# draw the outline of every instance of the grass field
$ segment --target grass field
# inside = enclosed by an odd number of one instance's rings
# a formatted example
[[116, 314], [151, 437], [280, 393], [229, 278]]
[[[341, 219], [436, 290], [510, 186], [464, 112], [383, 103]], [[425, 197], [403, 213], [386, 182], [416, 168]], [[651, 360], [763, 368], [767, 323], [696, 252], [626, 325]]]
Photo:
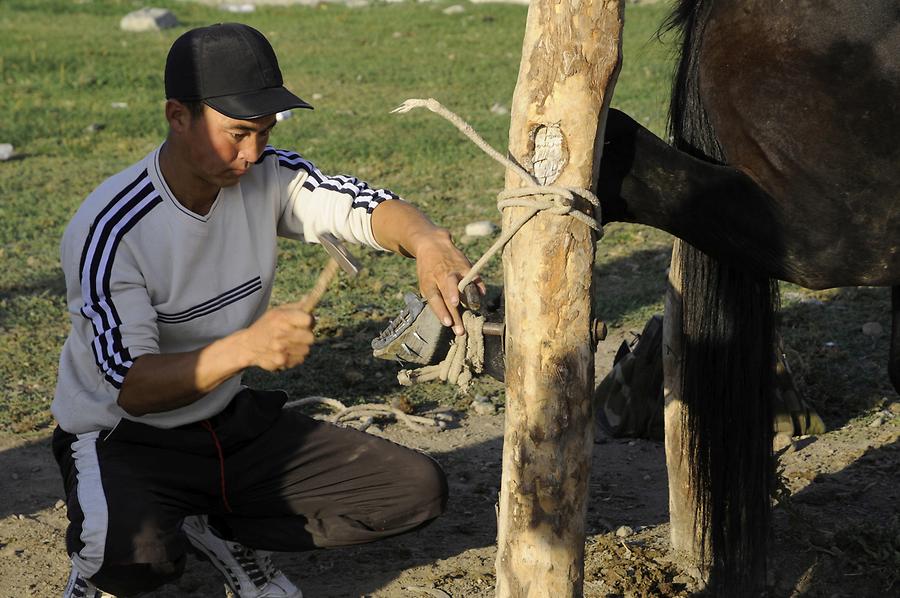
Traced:
[[[136, 6], [133, 2], [11, 1], [0, 4], [0, 76], [4, 86], [0, 107], [7, 116], [0, 127], [0, 142], [14, 143], [18, 158], [0, 165], [0, 279], [0, 382], [5, 400], [0, 405], [0, 427], [22, 433], [47, 427], [59, 351], [68, 329], [57, 246], [65, 224], [85, 196], [106, 177], [139, 159], [164, 137], [162, 70], [169, 44], [187, 28], [235, 17], [201, 4], [162, 1], [154, 4], [172, 9], [183, 25], [160, 33], [129, 34], [118, 29], [119, 18]], [[470, 121], [494, 147], [504, 147], [509, 125], [509, 114], [490, 112], [493, 104], [508, 108], [516, 80], [526, 10], [519, 6], [467, 5], [463, 15], [442, 15], [447, 4], [402, 4], [350, 9], [338, 6], [261, 8], [241, 19], [266, 33], [278, 52], [287, 85], [317, 107], [281, 123], [272, 138], [275, 145], [298, 150], [326, 172], [348, 172], [392, 189], [416, 203], [459, 237], [466, 222], [483, 219], [500, 222], [492, 198], [502, 186], [502, 170], [442, 121], [427, 114], [389, 115], [391, 109], [409, 97], [435, 97]], [[250, 373], [259, 385], [287, 387], [298, 393], [322, 393], [352, 401], [399, 391], [393, 380], [395, 365], [367, 359], [369, 340], [402, 305], [398, 295], [415, 287], [412, 263], [396, 256], [366, 254], [369, 275], [360, 283], [329, 293], [319, 312], [322, 345], [307, 366], [280, 376]], [[663, 129], [667, 50], [651, 38], [662, 13], [658, 8], [629, 9], [628, 47], [641, 63], [627, 64], [616, 102], [657, 130]], [[309, 287], [324, 260], [321, 249], [285, 242], [274, 301], [291, 301]], [[431, 385], [412, 394], [428, 394], [431, 401], [453, 400], [454, 390]], [[335, 380], [333, 362], [363, 364]], [[488, 245], [485, 241], [466, 247], [473, 259]], [[499, 262], [486, 276], [489, 283], [499, 284]], [[619, 319], [628, 319], [629, 308], [622, 306]]]
[[[57, 246], [65, 224], [85, 196], [105, 178], [142, 157], [164, 137], [162, 68], [169, 45], [186, 28], [237, 17], [203, 5], [160, 0], [153, 5], [172, 9], [183, 25], [160, 33], [129, 34], [118, 29], [119, 19], [141, 3], [117, 0], [4, 0], [0, 5], [0, 111], [0, 141], [15, 144], [17, 156], [0, 167], [0, 429], [26, 434], [48, 428], [58, 355], [68, 329]], [[239, 18], [265, 32], [277, 50], [288, 87], [317, 107], [279, 124], [272, 143], [301, 152], [326, 172], [348, 172], [392, 189], [419, 205], [459, 238], [467, 221], [487, 219], [500, 223], [493, 197], [502, 186], [502, 170], [443, 121], [422, 111], [399, 117], [388, 112], [409, 97], [435, 97], [464, 117], [495, 147], [504, 148], [510, 116], [492, 105], [508, 108], [517, 76], [526, 9], [517, 5], [467, 5], [464, 14], [442, 15], [446, 2], [387, 4], [351, 9], [338, 6], [263, 8]], [[345, 282], [327, 295], [319, 311], [320, 346], [305, 366], [279, 376], [250, 371], [248, 379], [261, 386], [285, 388], [298, 395], [323, 394], [352, 402], [406, 393], [414, 400], [451, 404], [458, 399], [455, 389], [434, 385], [406, 390], [395, 385], [396, 365], [369, 358], [369, 341], [400, 308], [402, 292], [415, 289], [412, 263], [396, 256], [366, 253], [367, 276], [352, 286]], [[888, 387], [880, 360], [887, 341], [855, 334], [862, 322], [879, 319], [887, 327], [884, 293], [880, 290], [831, 291], [814, 294], [791, 288], [787, 295], [786, 338], [816, 348], [800, 367], [814, 393], [838, 396], [853, 388], [864, 405], [873, 403]], [[641, 226], [611, 225], [597, 252], [600, 275], [599, 313], [612, 326], [639, 329], [646, 316], [660, 309], [669, 237]], [[664, 130], [671, 48], [654, 37], [666, 10], [664, 5], [627, 7], [625, 61], [613, 103], [661, 135]], [[284, 241], [274, 300], [281, 303], [297, 298], [309, 287], [325, 260], [320, 249]], [[798, 309], [812, 298], [825, 304], [853, 303], [853, 310]], [[475, 391], [495, 395], [503, 393], [500, 385], [483, 380]], [[473, 260], [489, 245], [486, 239], [464, 247]], [[487, 283], [499, 285], [499, 261], [487, 271]]]

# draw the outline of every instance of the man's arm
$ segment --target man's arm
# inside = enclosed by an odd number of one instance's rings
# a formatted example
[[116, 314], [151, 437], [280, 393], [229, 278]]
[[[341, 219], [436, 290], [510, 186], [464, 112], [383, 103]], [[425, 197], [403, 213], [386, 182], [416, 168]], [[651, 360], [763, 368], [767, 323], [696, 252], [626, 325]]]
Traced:
[[127, 374], [117, 400], [122, 409], [133, 416], [171, 410], [191, 404], [234, 375], [251, 366], [256, 366], [272, 371], [294, 367], [304, 361], [314, 340], [312, 316], [300, 308], [298, 304], [288, 304], [270, 310], [248, 328], [242, 329], [193, 352], [164, 354], [146, 354], [137, 358]]
[[[457, 335], [464, 334], [464, 329], [458, 308], [460, 301], [458, 284], [471, 267], [471, 263], [453, 243], [449, 231], [435, 225], [420, 211], [410, 204], [402, 201], [384, 201], [373, 210], [371, 224], [376, 241], [384, 248], [416, 259], [420, 291], [422, 295], [445, 326], [451, 326]], [[480, 291], [485, 294], [485, 286], [479, 279], [475, 279]]]

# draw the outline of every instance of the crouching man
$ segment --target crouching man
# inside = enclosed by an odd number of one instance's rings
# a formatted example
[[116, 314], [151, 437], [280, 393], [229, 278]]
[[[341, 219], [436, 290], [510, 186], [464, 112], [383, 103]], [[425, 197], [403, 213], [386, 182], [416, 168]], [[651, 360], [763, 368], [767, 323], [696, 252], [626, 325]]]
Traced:
[[150, 590], [181, 576], [189, 547], [209, 559], [238, 597], [301, 597], [301, 591], [272, 565], [266, 551], [297, 551], [358, 544], [415, 530], [441, 514], [447, 500], [447, 484], [441, 468], [429, 457], [381, 439], [281, 410], [287, 395], [242, 387], [241, 372], [252, 365], [274, 371], [301, 365], [314, 342], [313, 317], [295, 304], [268, 309], [277, 258], [277, 235], [314, 243], [321, 233], [416, 258], [420, 289], [444, 324], [461, 332], [456, 284], [471, 266], [446, 233], [394, 194], [347, 176], [328, 177], [302, 156], [267, 145], [279, 111], [312, 107], [285, 88], [274, 51], [259, 31], [236, 23], [189, 30], [172, 45], [165, 68], [167, 139], [139, 162], [105, 181], [85, 200], [65, 231], [61, 249], [72, 327], [60, 358], [59, 379], [52, 410], [58, 424], [52, 443], [66, 488], [69, 523], [66, 542], [73, 568], [64, 596], [129, 595]]

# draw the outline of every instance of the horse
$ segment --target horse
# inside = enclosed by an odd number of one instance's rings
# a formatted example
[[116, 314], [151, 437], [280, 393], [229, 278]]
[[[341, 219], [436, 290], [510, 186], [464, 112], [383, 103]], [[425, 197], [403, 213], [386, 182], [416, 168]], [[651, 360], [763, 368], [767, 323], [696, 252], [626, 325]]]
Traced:
[[859, 285], [892, 287], [892, 330], [888, 371], [894, 387], [900, 391], [900, 101], [900, 4], [895, 0], [842, 1], [724, 0], [676, 0], [673, 13], [660, 29], [674, 31], [680, 42], [670, 106], [670, 145], [618, 110], [609, 110], [596, 186], [604, 222], [637, 222], [667, 231], [679, 239], [684, 345], [680, 364], [683, 442], [688, 456], [700, 557], [708, 573], [708, 588], [717, 595], [734, 596], [757, 593], [765, 577], [774, 472], [771, 398], [776, 341], [777, 279], [814, 289]]

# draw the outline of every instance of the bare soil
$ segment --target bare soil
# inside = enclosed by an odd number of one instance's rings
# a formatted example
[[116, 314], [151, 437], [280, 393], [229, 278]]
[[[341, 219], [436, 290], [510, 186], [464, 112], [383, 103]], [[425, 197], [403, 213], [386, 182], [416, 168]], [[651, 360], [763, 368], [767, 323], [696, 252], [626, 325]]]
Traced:
[[[775, 513], [768, 595], [780, 597], [805, 596], [839, 598], [900, 595], [900, 403], [890, 402], [820, 436], [797, 439], [783, 447], [779, 460], [785, 490]], [[459, 425], [440, 433], [416, 433], [395, 422], [369, 430], [433, 455], [447, 471], [452, 494], [447, 514], [429, 527], [413, 534], [366, 546], [312, 553], [275, 555], [277, 564], [302, 587], [307, 598], [372, 596], [383, 597], [493, 597], [496, 526], [495, 506], [500, 485], [503, 420], [502, 406], [496, 415], [461, 412]], [[594, 451], [585, 564], [585, 597], [691, 596], [698, 589], [698, 571], [669, 550], [666, 472], [662, 443], [652, 441], [608, 439], [599, 433]], [[62, 501], [62, 484], [45, 435], [30, 437], [0, 435], [0, 597], [59, 596], [69, 571], [64, 551], [66, 516]], [[208, 563], [191, 559], [183, 578], [149, 595], [156, 597], [203, 597], [224, 595], [222, 580]], [[604, 342], [598, 363], [608, 364], [621, 336]]]

